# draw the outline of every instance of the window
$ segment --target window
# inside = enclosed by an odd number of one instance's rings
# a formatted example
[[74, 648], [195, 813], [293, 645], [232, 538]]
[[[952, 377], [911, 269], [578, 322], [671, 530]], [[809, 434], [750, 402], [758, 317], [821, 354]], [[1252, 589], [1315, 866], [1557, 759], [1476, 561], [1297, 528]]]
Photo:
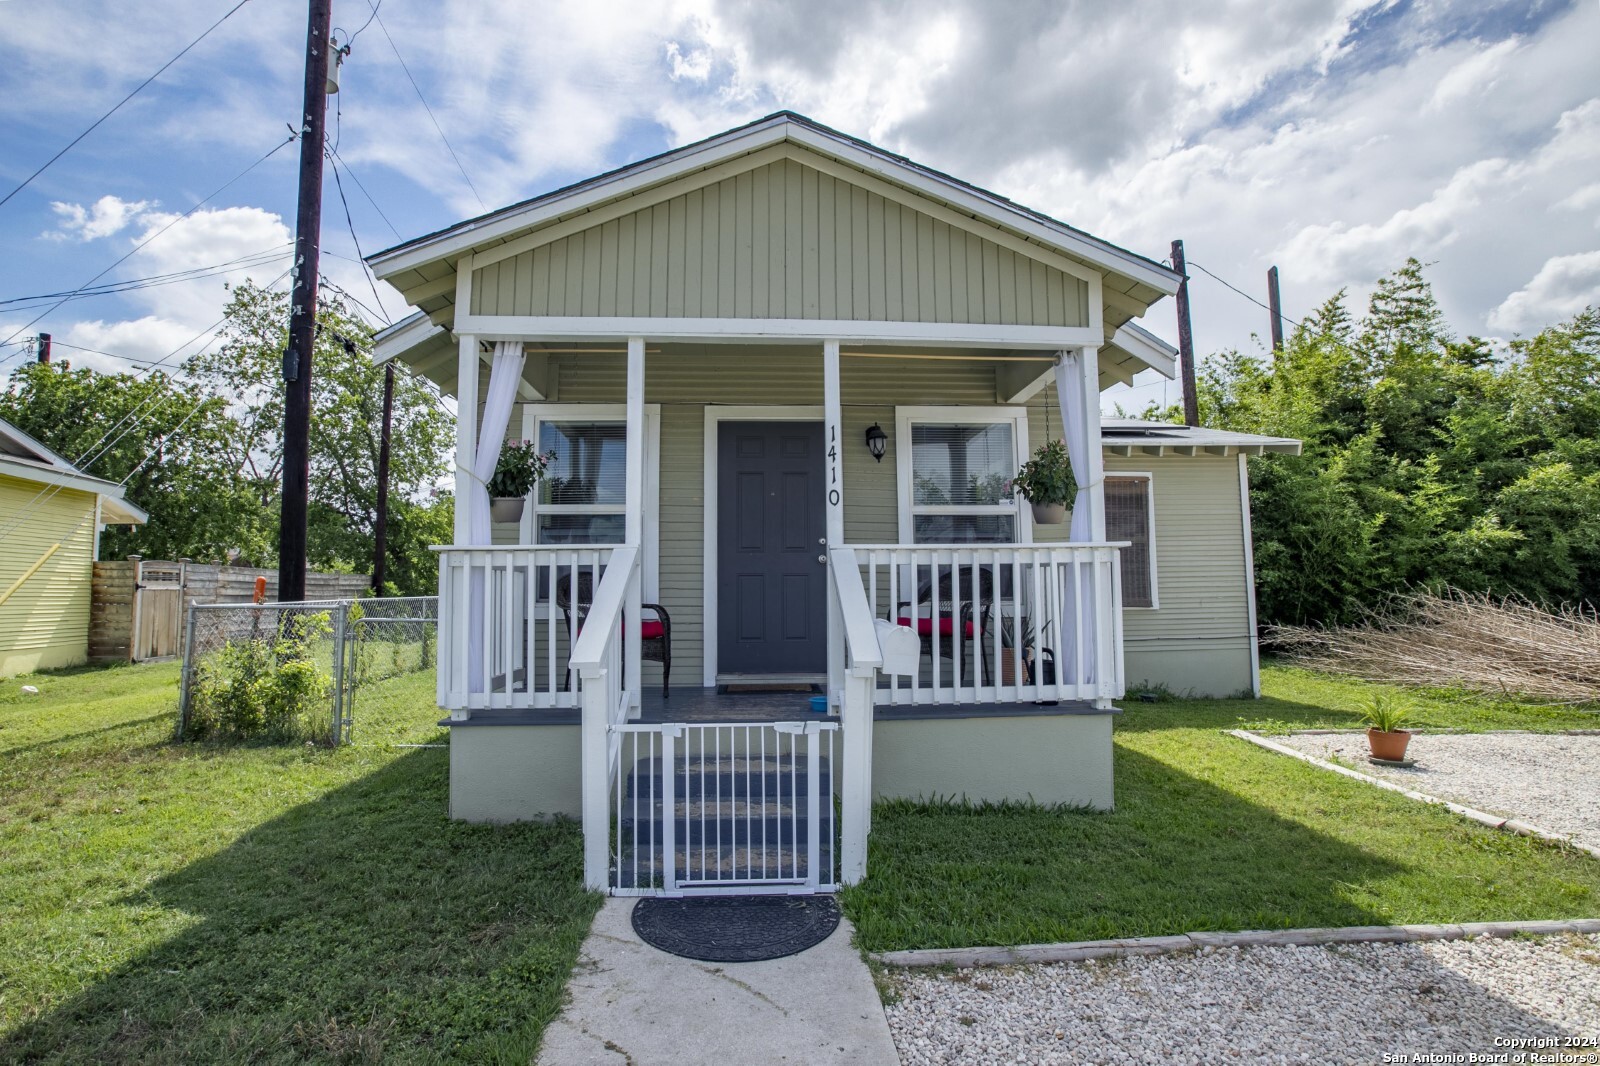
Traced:
[[1130, 542], [1120, 553], [1120, 561], [1123, 607], [1152, 608], [1157, 606], [1151, 475], [1108, 474], [1105, 479], [1105, 498], [1107, 539], [1112, 542]]
[[1019, 466], [1015, 444], [1020, 435], [1014, 418], [1001, 421], [973, 419], [969, 421], [902, 420], [910, 436], [909, 494], [912, 542], [945, 544], [968, 543], [1016, 543], [1018, 538], [1018, 515], [1010, 484]]
[[626, 422], [603, 420], [540, 420], [538, 431], [538, 450], [557, 454], [537, 490], [537, 544], [622, 544], [625, 537], [626, 471]]

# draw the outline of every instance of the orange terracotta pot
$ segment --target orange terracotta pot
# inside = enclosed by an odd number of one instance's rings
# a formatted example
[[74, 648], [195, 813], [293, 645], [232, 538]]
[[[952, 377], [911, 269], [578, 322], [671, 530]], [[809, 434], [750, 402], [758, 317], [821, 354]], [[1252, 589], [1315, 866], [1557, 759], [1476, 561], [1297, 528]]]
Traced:
[[1374, 729], [1367, 729], [1367, 736], [1371, 753], [1374, 758], [1388, 761], [1403, 762], [1411, 734], [1405, 730], [1385, 732]]

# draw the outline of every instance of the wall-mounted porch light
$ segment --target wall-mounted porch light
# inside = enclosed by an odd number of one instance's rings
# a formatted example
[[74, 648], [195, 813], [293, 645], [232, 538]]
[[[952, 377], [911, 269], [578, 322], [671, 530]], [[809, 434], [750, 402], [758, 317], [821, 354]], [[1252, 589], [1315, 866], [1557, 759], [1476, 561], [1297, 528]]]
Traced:
[[865, 440], [868, 448], [875, 460], [881, 462], [886, 450], [887, 434], [876, 421], [872, 426], [865, 430]]

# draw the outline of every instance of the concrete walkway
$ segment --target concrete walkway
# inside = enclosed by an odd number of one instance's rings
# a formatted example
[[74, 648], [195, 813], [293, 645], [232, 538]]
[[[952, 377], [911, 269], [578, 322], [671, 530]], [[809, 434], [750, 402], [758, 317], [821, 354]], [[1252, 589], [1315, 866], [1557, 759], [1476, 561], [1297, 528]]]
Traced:
[[852, 930], [847, 920], [822, 944], [789, 958], [755, 963], [709, 963], [680, 958], [646, 945], [634, 933], [630, 919], [634, 899], [612, 898], [604, 904], [585, 943], [568, 986], [569, 1004], [546, 1032], [538, 1063], [542, 1066], [675, 1066], [699, 1062], [747, 1066], [771, 1064], [851, 1064], [855, 1066], [898, 1066], [899, 1060], [871, 974], [850, 942]]

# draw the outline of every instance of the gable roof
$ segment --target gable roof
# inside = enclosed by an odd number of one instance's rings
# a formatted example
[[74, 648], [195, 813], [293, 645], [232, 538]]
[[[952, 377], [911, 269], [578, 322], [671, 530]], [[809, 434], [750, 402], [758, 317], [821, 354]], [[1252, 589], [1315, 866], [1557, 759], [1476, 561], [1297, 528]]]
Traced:
[[125, 499], [123, 485], [84, 473], [58, 454], [7, 421], [0, 419], [0, 474], [55, 487], [93, 493], [102, 498], [102, 520], [107, 524], [142, 524], [148, 520], [148, 514]]
[[405, 272], [503, 242], [507, 237], [549, 222], [582, 213], [603, 203], [787, 140], [904, 187], [1054, 251], [1085, 262], [1151, 290], [1154, 298], [1175, 293], [1181, 277], [1170, 268], [1008, 199], [790, 111], [780, 111], [750, 123], [396, 245], [366, 258], [378, 277], [388, 279]]

